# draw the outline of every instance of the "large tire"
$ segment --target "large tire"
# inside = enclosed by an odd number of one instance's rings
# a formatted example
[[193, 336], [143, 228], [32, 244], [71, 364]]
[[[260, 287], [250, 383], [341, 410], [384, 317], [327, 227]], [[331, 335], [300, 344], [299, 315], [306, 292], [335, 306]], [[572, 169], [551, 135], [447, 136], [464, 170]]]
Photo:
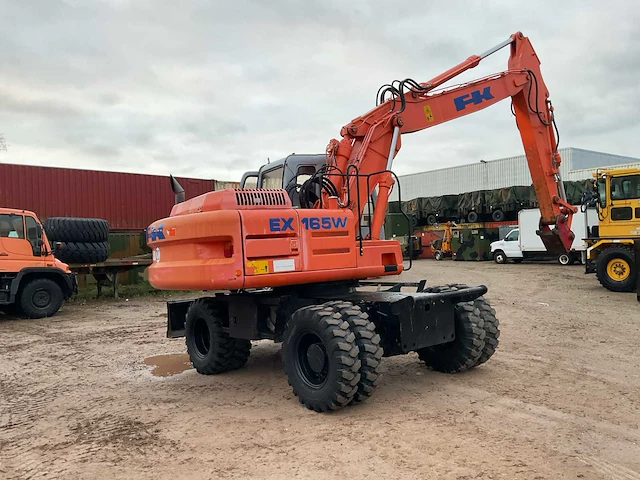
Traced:
[[64, 242], [58, 247], [53, 248], [53, 255], [59, 260], [65, 263], [82, 263], [80, 264], [104, 262], [109, 257], [109, 246], [108, 242], [90, 243]]
[[53, 280], [46, 278], [37, 278], [29, 281], [21, 287], [19, 295], [19, 305], [20, 309], [25, 316], [29, 318], [37, 318], [50, 317], [56, 314], [60, 308], [64, 299], [64, 295], [60, 286]]
[[602, 251], [599, 255], [596, 261], [596, 275], [600, 283], [606, 288], [611, 291], [618, 292], [633, 292], [636, 288], [636, 275], [637, 267], [632, 249], [625, 246], [611, 246]]
[[45, 220], [43, 226], [50, 241], [70, 242], [87, 243], [107, 242], [109, 234], [109, 225], [107, 221], [102, 219], [92, 218], [58, 217], [51, 217]]
[[507, 257], [505, 253], [501, 250], [499, 250], [495, 252], [493, 256], [495, 263], [500, 264], [506, 264], [507, 262]]
[[[420, 349], [418, 351], [419, 358], [425, 363], [428, 368], [445, 373], [456, 373], [464, 371], [484, 363], [494, 354], [499, 342], [499, 323], [495, 315], [495, 311], [482, 296], [470, 302], [462, 302], [455, 305], [455, 327], [456, 337], [453, 342]], [[427, 287], [424, 291], [428, 293], [437, 293], [462, 289], [468, 286], [460, 284], [453, 284], [435, 287]]]
[[431, 214], [427, 216], [427, 224], [429, 225], [433, 225], [437, 223], [437, 218], [435, 215]]
[[375, 325], [369, 318], [368, 314], [362, 311], [360, 307], [349, 302], [343, 301], [329, 302], [323, 305], [333, 307], [334, 312], [340, 313], [342, 319], [348, 322], [352, 332], [355, 334], [356, 344], [359, 350], [359, 358], [361, 362], [361, 367], [360, 371], [361, 377], [358, 383], [356, 392], [351, 403], [360, 403], [372, 396], [380, 379], [381, 375], [379, 368], [383, 354], [383, 349], [380, 345], [381, 340], [380, 335], [375, 332]]
[[221, 373], [240, 368], [246, 364], [250, 353], [251, 344], [249, 340], [234, 339], [224, 332], [222, 319], [210, 301], [202, 299], [192, 302], [187, 313], [185, 328], [186, 344], [191, 363], [198, 373], [208, 375]]
[[473, 223], [477, 222], [479, 217], [478, 216], [477, 212], [473, 211], [472, 211], [468, 213], [467, 217], [467, 221], [471, 223]]
[[284, 364], [289, 383], [300, 402], [310, 409], [321, 412], [339, 409], [350, 403], [357, 393], [361, 377], [360, 371], [361, 367], [360, 354], [355, 335], [348, 322], [342, 319], [340, 313], [335, 313], [332, 306], [307, 306], [299, 309], [293, 314], [285, 329], [282, 348]]
[[505, 218], [505, 213], [501, 210], [498, 209], [498, 210], [493, 211], [492, 216], [492, 220], [496, 222], [499, 222], [504, 220]]

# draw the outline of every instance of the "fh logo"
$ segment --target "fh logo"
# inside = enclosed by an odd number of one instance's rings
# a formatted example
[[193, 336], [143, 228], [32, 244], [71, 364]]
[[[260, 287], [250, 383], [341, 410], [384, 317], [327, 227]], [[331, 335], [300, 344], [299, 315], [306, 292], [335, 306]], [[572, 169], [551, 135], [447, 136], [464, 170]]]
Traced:
[[163, 224], [156, 226], [158, 227], [153, 226], [146, 228], [146, 235], [147, 241], [165, 240], [167, 236], [168, 237], [174, 237], [176, 234], [176, 230], [174, 227], [165, 229]]
[[164, 224], [160, 224], [157, 228], [154, 226], [149, 227], [147, 230], [147, 241], [165, 240], [164, 228]]
[[269, 218], [269, 225], [270, 231], [284, 231], [289, 230], [293, 231], [294, 229], [292, 225], [293, 217], [288, 218]]
[[473, 103], [475, 106], [481, 103], [485, 100], [490, 100], [494, 98], [490, 91], [490, 86], [486, 86], [482, 91], [478, 90], [474, 90], [469, 94], [465, 94], [454, 98], [454, 102], [457, 112], [465, 109], [467, 105]]

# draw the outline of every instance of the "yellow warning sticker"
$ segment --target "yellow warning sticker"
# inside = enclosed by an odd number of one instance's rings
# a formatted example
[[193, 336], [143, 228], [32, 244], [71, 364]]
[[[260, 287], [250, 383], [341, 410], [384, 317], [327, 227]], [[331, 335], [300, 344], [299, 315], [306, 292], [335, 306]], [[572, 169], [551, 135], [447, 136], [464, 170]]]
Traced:
[[426, 119], [429, 122], [433, 121], [434, 118], [433, 115], [430, 105], [425, 105], [423, 108]]
[[[246, 264], [247, 269], [253, 268], [253, 275], [265, 274], [269, 274], [269, 264], [268, 260], [257, 260], [255, 261], [248, 261]], [[251, 270], [246, 273], [251, 274]]]

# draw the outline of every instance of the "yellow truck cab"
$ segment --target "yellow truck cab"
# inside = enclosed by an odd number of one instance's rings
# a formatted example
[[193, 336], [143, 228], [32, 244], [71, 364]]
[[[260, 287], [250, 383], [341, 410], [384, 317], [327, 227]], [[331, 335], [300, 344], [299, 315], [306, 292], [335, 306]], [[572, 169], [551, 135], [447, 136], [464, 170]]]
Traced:
[[595, 272], [600, 283], [609, 290], [621, 292], [633, 292], [636, 288], [638, 261], [634, 254], [634, 241], [640, 239], [640, 168], [622, 168], [620, 169], [599, 169], [594, 174], [596, 191], [594, 197], [598, 213], [598, 226], [590, 228], [590, 234], [587, 240], [587, 273]]
[[6, 313], [22, 314], [31, 318], [52, 317], [59, 309], [64, 301], [77, 291], [76, 277], [69, 269], [68, 265], [57, 260], [51, 252], [51, 247], [38, 217], [32, 212], [23, 210], [0, 208], [0, 309]]

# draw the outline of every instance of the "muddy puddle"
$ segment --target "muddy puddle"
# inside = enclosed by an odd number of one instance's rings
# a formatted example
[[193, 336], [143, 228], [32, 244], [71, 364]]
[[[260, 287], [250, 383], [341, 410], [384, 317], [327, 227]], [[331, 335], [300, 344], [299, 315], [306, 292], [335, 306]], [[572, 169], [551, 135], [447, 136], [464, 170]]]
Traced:
[[178, 374], [192, 368], [188, 354], [168, 354], [166, 355], [161, 355], [150, 357], [144, 359], [144, 364], [155, 367], [151, 372], [153, 376], [165, 377]]

